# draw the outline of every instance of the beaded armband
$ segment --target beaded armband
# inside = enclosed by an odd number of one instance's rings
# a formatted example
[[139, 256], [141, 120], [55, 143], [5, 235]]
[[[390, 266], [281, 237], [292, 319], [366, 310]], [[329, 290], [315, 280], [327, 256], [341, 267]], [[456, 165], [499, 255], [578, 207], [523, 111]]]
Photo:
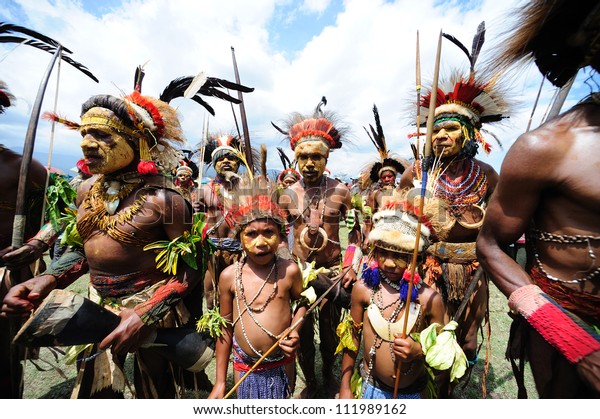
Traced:
[[176, 277], [172, 277], [165, 285], [160, 287], [156, 291], [148, 300], [135, 306], [134, 310], [140, 317], [143, 322], [148, 325], [153, 325], [160, 321], [165, 316], [167, 312], [179, 302], [187, 289], [187, 285], [179, 281]]
[[521, 314], [534, 329], [551, 345], [563, 355], [572, 363], [578, 363], [581, 359], [594, 352], [600, 350], [600, 335], [575, 315], [565, 310], [557, 304], [537, 286], [532, 284], [519, 288], [510, 295], [508, 305], [512, 311]]
[[350, 314], [347, 314], [344, 318], [339, 324], [336, 329], [336, 335], [340, 338], [339, 343], [336, 349], [335, 354], [336, 355], [341, 352], [345, 349], [347, 349], [353, 352], [358, 352], [358, 348], [354, 340], [354, 339], [359, 337], [360, 332], [362, 331], [363, 323], [356, 323]]
[[63, 289], [88, 272], [89, 267], [85, 256], [82, 249], [78, 248], [71, 248], [59, 258], [53, 261], [46, 271], [41, 275], [53, 275], [56, 279], [56, 288]]

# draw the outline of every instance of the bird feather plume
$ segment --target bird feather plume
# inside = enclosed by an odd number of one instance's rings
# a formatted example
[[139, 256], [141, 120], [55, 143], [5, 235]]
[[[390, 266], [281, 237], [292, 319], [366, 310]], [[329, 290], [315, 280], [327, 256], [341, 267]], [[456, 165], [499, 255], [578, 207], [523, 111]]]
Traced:
[[484, 20], [478, 26], [476, 33], [473, 39], [471, 57], [471, 71], [473, 74], [475, 64], [479, 56], [482, 47], [485, 40], [485, 34], [486, 30]]
[[189, 85], [183, 93], [183, 97], [189, 99], [196, 95], [198, 92], [206, 82], [208, 78], [203, 70], [195, 76], [192, 80]]
[[[73, 52], [52, 38], [25, 27], [4, 22], [0, 22], [0, 43], [17, 43], [31, 46], [50, 53], [53, 55], [60, 46], [63, 53], [61, 56], [62, 60], [73, 66], [96, 82], [99, 80], [93, 75], [89, 69], [82, 64], [72, 59], [69, 55]], [[14, 33], [20, 33], [28, 37], [15, 36]]]
[[261, 176], [262, 174], [264, 180], [268, 178], [267, 173], [267, 148], [266, 144], [261, 144], [261, 147], [260, 152], [261, 150], [260, 168]]

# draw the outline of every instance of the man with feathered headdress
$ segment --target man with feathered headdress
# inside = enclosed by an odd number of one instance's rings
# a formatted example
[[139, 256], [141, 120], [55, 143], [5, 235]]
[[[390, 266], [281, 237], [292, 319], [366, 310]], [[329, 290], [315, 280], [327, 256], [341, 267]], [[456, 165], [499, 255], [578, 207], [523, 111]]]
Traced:
[[[128, 96], [95, 95], [82, 104], [80, 123], [68, 121], [51, 114], [47, 117], [80, 132], [83, 157], [76, 165], [83, 171], [94, 175], [78, 187], [76, 218], [68, 230], [68, 242], [73, 246], [42, 275], [13, 287], [4, 300], [3, 311], [8, 314], [28, 313], [53, 289], [66, 287], [89, 269], [90, 279], [90, 297], [119, 314], [120, 324], [98, 344], [83, 349], [78, 358], [87, 357], [87, 362], [81, 362], [82, 374], [78, 397], [123, 397], [126, 381], [122, 368], [127, 353], [135, 353], [134, 383], [137, 398], [172, 398], [184, 383], [180, 381], [184, 371], [173, 365], [159, 353], [143, 346], [156, 327], [180, 327], [193, 322], [199, 306], [197, 299], [192, 307], [186, 297], [196, 292], [200, 276], [197, 271], [201, 258], [192, 237], [192, 207], [176, 190], [171, 181], [171, 174], [183, 156], [178, 148], [185, 140], [176, 111], [169, 103], [171, 99], [182, 96], [182, 89], [192, 81], [191, 77], [176, 91], [168, 87], [158, 98], [142, 95], [138, 89]], [[177, 249], [167, 245], [176, 241]], [[201, 88], [196, 94], [207, 94]], [[183, 255], [181, 247], [188, 250]]]
[[[500, 68], [533, 58], [541, 73], [557, 87], [562, 87], [582, 69], [590, 70], [592, 83], [585, 83], [591, 90], [589, 95], [567, 111], [545, 122], [538, 128], [521, 135], [507, 152], [500, 174], [498, 185], [490, 202], [477, 244], [479, 259], [497, 286], [507, 296], [513, 322], [507, 354], [511, 360], [519, 388], [519, 398], [527, 397], [523, 377], [525, 362], [529, 360], [539, 398], [598, 398], [600, 394], [600, 225], [600, 186], [596, 180], [600, 175], [600, 156], [595, 150], [600, 140], [600, 94], [597, 90], [598, 83], [593, 81], [600, 69], [600, 3], [595, 0], [582, 0], [576, 4], [563, 0], [533, 0], [510, 16], [518, 16], [514, 26], [498, 46], [500, 51], [491, 64]], [[523, 233], [527, 233], [528, 263], [525, 271], [502, 250], [518, 239]]]
[[[321, 295], [332, 282], [327, 276], [331, 278], [343, 271], [345, 274], [342, 283], [335, 296], [329, 297], [319, 311], [320, 349], [323, 362], [323, 378], [328, 396], [332, 398], [339, 388], [333, 373], [337, 340], [335, 330], [339, 321], [342, 306], [348, 306], [351, 286], [356, 279], [356, 274], [352, 267], [355, 253], [360, 251], [360, 244], [356, 246], [359, 236], [355, 230], [350, 231], [347, 251], [343, 256], [339, 236], [339, 223], [352, 209], [350, 191], [346, 185], [325, 175], [326, 164], [331, 150], [341, 148], [345, 129], [341, 127], [335, 115], [331, 112], [325, 112], [320, 109], [326, 102], [324, 97], [312, 115], [293, 114], [287, 123], [287, 131], [279, 130], [286, 135], [294, 154], [302, 178], [284, 191], [280, 198], [280, 204], [293, 228], [294, 242], [291, 250], [294, 257], [305, 269], [327, 270], [328, 274], [319, 276], [309, 284]], [[316, 394], [314, 330], [309, 324], [302, 328], [299, 361], [307, 384], [300, 397], [312, 399]]]
[[[492, 147], [481, 133], [486, 125], [501, 121], [509, 116], [510, 107], [497, 75], [475, 70], [475, 64], [484, 40], [485, 26], [482, 21], [473, 40], [473, 49], [468, 55], [471, 70], [465, 75], [456, 70], [446, 79], [442, 78], [437, 90], [432, 138], [432, 148], [436, 164], [428, 168], [428, 188], [437, 197], [444, 199], [448, 205], [447, 217], [450, 230], [446, 241], [437, 243], [429, 248], [426, 263], [427, 268], [425, 281], [436, 288], [443, 295], [450, 317], [454, 316], [463, 300], [469, 302], [458, 320], [457, 337], [472, 367], [478, 359], [478, 332], [488, 314], [487, 305], [488, 281], [484, 278], [479, 279], [472, 292], [468, 294], [469, 286], [476, 278], [475, 273], [479, 265], [475, 251], [475, 242], [485, 214], [485, 206], [497, 182], [497, 172], [489, 165], [474, 158], [480, 146], [488, 153]], [[401, 179], [401, 187], [414, 187], [420, 185], [423, 173], [420, 160], [405, 171]], [[431, 87], [421, 100], [421, 113], [427, 113], [431, 98]], [[443, 35], [465, 51], [469, 51], [459, 41], [450, 35]]]
[[[407, 161], [389, 152], [381, 124], [377, 107], [374, 105], [373, 110], [376, 128], [370, 125], [370, 131], [365, 129], [370, 139], [378, 151], [379, 158], [368, 164], [361, 172], [359, 179], [360, 187], [366, 192], [367, 196], [365, 200], [366, 204], [369, 209], [364, 218], [364, 238], [368, 237], [372, 224], [370, 215], [378, 211], [383, 206], [385, 198], [391, 196], [396, 186], [396, 180], [398, 175], [402, 175], [409, 164]], [[366, 245], [367, 239], [363, 243], [363, 247]]]
[[195, 211], [207, 213], [210, 239], [216, 247], [216, 251], [212, 255], [204, 281], [204, 296], [208, 309], [214, 308], [218, 302], [217, 287], [218, 279], [222, 270], [237, 260], [241, 252], [241, 244], [232, 233], [233, 224], [231, 219], [227, 217], [228, 211], [233, 203], [235, 193], [240, 185], [241, 178], [238, 172], [244, 160], [240, 138], [229, 134], [212, 134], [204, 146], [204, 164], [213, 166], [216, 174], [214, 178], [200, 188], [197, 200], [193, 203]]

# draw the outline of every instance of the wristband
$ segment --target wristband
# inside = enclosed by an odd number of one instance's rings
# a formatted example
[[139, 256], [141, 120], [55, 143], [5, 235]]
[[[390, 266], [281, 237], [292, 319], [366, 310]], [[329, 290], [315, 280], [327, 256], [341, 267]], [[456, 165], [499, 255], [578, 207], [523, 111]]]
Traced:
[[34, 237], [33, 237], [26, 241], [29, 242], [33, 240], [37, 240], [46, 244], [50, 248], [54, 242], [55, 242], [59, 235], [51, 225], [49, 222], [41, 227]]
[[56, 279], [56, 286], [60, 289], [64, 289], [84, 274], [88, 272], [89, 267], [82, 249], [72, 248], [66, 252], [59, 258], [53, 261], [50, 266], [42, 275], [53, 275]]
[[572, 363], [576, 363], [593, 352], [600, 350], [600, 335], [575, 315], [565, 310], [544, 293], [538, 286], [532, 284], [519, 288], [510, 295], [508, 304], [512, 311], [521, 314], [536, 331], [551, 345], [563, 355]]

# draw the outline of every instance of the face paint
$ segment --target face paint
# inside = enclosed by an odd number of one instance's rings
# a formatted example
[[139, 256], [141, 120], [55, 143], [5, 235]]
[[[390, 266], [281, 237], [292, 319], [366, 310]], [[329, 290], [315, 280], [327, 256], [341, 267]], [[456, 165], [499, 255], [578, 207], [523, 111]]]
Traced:
[[177, 175], [177, 178], [180, 183], [183, 184], [187, 183], [190, 179], [190, 175], [186, 173], [181, 173]]
[[[118, 171], [130, 165], [136, 157], [136, 153], [130, 144], [126, 136], [120, 133], [107, 125], [99, 124], [84, 125], [80, 128], [80, 132], [83, 138], [80, 144], [84, 157], [84, 163], [92, 174], [106, 174]], [[101, 108], [93, 108], [81, 117], [83, 118], [91, 116], [107, 118], [117, 120], [119, 120], [112, 111]]]
[[449, 120], [445, 120], [434, 124], [432, 140], [433, 144], [433, 151], [436, 157], [451, 157], [457, 155], [461, 150], [464, 139], [461, 122]]
[[226, 172], [232, 172], [237, 173], [239, 168], [240, 163], [238, 159], [230, 154], [225, 154], [218, 158], [215, 163], [215, 170], [218, 174], [222, 175]]
[[380, 176], [380, 178], [381, 184], [385, 186], [392, 185], [394, 184], [396, 177], [396, 176], [392, 171], [386, 170], [385, 171], [384, 170]]
[[311, 183], [318, 181], [323, 174], [325, 170], [329, 153], [329, 149], [321, 140], [316, 140], [314, 141], [305, 141], [297, 145], [295, 149], [295, 155], [298, 165], [298, 169], [306, 182]]
[[386, 276], [391, 279], [395, 279], [399, 280], [408, 266], [413, 254], [396, 252], [378, 247], [374, 247], [373, 255], [378, 264], [380, 269], [383, 270]]
[[260, 219], [251, 222], [244, 227], [240, 234], [241, 245], [249, 259], [258, 264], [263, 264], [270, 263], [277, 250], [280, 243], [280, 228], [277, 223], [270, 219]]

